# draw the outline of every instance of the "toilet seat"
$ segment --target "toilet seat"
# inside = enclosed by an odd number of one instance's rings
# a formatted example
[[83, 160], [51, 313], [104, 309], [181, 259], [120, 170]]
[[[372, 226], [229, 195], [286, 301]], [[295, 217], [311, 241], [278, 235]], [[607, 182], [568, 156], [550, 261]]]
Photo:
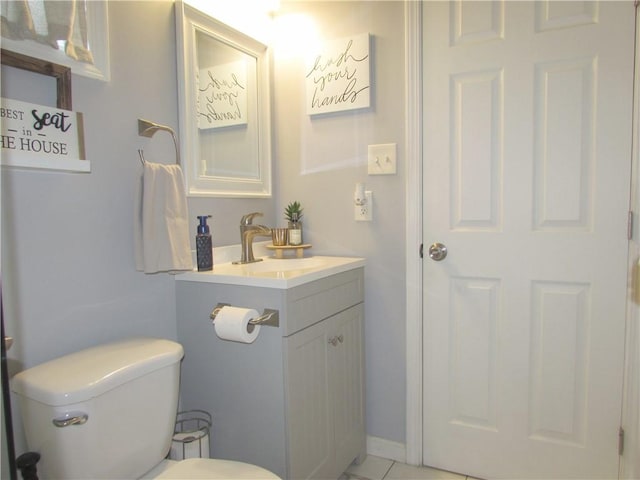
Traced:
[[235, 461], [216, 459], [210, 459], [192, 458], [189, 459], [173, 462], [157, 476], [153, 477], [158, 480], [163, 479], [167, 480], [171, 479], [176, 480], [198, 479], [203, 480], [228, 480], [233, 479], [250, 480], [282, 480], [278, 476], [263, 468], [250, 464]]

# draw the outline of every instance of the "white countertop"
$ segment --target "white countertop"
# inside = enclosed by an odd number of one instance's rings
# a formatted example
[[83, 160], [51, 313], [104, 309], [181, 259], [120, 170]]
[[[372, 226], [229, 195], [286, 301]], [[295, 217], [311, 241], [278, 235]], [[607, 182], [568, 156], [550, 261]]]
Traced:
[[286, 289], [300, 285], [332, 275], [365, 266], [365, 259], [354, 257], [312, 256], [301, 258], [291, 258], [277, 259], [271, 255], [256, 256], [265, 251], [264, 245], [258, 245], [255, 250], [256, 258], [263, 258], [260, 262], [238, 265], [233, 264], [231, 258], [240, 253], [236, 246], [214, 248], [214, 266], [212, 271], [202, 272], [195, 271], [182, 273], [175, 276], [176, 281], [187, 281]]

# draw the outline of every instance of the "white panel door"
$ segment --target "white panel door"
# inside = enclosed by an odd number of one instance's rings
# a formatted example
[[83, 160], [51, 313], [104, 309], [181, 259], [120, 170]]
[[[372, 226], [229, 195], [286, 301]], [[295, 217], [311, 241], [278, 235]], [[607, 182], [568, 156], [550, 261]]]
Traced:
[[[423, 16], [424, 86], [424, 420], [424, 464], [485, 478], [617, 478], [626, 292], [627, 220], [630, 174], [634, 28], [634, 2], [455, 2], [424, 2]], [[426, 250], [435, 241], [447, 245], [447, 257], [439, 262], [430, 259]]]

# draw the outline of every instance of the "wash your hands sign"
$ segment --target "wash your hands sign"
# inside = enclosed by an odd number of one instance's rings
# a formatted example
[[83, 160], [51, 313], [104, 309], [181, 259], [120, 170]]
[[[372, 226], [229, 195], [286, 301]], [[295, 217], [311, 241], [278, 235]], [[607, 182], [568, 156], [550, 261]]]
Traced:
[[365, 108], [370, 106], [371, 81], [370, 76], [370, 34], [361, 34], [329, 42], [321, 48], [321, 52], [308, 57], [306, 71], [306, 96], [307, 114], [310, 115]]

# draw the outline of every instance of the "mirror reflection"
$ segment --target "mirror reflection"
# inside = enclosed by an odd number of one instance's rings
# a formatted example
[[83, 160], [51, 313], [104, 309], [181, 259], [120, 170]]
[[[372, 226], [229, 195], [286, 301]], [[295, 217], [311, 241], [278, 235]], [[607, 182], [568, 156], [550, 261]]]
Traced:
[[198, 128], [202, 174], [206, 176], [239, 177], [255, 179], [259, 177], [258, 159], [259, 155], [256, 139], [258, 135], [256, 59], [198, 30], [196, 37], [198, 88], [197, 102]]

